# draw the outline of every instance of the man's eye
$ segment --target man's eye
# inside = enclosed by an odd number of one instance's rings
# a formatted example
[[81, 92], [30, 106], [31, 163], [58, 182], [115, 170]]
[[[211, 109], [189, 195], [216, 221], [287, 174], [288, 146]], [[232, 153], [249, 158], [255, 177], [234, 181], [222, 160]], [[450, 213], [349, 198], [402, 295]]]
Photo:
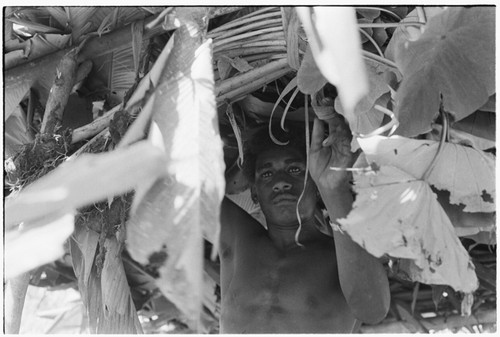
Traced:
[[263, 178], [267, 178], [272, 176], [272, 172], [270, 171], [265, 171], [261, 173], [261, 177]]
[[289, 172], [293, 174], [297, 174], [301, 173], [301, 169], [298, 167], [291, 167], [290, 169], [289, 167]]

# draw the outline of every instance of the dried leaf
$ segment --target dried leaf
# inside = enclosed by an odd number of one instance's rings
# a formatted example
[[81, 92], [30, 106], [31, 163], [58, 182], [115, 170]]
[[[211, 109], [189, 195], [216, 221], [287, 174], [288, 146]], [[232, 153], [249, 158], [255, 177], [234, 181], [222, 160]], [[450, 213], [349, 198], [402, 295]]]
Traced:
[[151, 98], [154, 115], [153, 119], [163, 141], [162, 147], [167, 154], [167, 164], [163, 167], [167, 177], [157, 181], [147, 192], [129, 221], [127, 247], [132, 257], [139, 262], [147, 264], [151, 258], [160, 254], [166, 255], [166, 261], [159, 266], [157, 283], [163, 293], [187, 316], [192, 327], [196, 327], [200, 316], [202, 293], [203, 233], [216, 247], [218, 240], [219, 216], [218, 212], [224, 191], [222, 143], [218, 135], [214, 91], [214, 84], [211, 60], [211, 41], [203, 43], [192, 25], [183, 25], [174, 32], [174, 44], [156, 90]]
[[[494, 156], [479, 150], [457, 144], [444, 143], [441, 154], [436, 161], [434, 167], [428, 176], [427, 181], [438, 189], [450, 191], [450, 203], [455, 204], [465, 204], [465, 212], [495, 212], [495, 161]], [[416, 178], [422, 178], [428, 168], [438, 149], [440, 143], [433, 141], [411, 139], [397, 136], [389, 137], [375, 136], [363, 139], [358, 138], [359, 143], [370, 162], [374, 161], [379, 165], [393, 165], [407, 172]]]
[[218, 59], [217, 63], [217, 67], [219, 74], [220, 79], [223, 80], [229, 78], [230, 73], [233, 68], [229, 60], [228, 60], [224, 57], [222, 57]]
[[346, 110], [345, 117], [353, 114], [354, 108], [357, 103], [369, 90], [361, 53], [361, 44], [354, 7], [316, 7], [312, 8], [296, 7], [297, 12], [308, 38], [315, 61], [325, 78], [337, 88], [342, 103]]
[[381, 166], [377, 172], [355, 173], [355, 188], [357, 196], [352, 210], [346, 218], [338, 220], [342, 227], [352, 238], [369, 252], [378, 257], [384, 254], [399, 258], [410, 259], [409, 276], [415, 281], [430, 284], [448, 284], [458, 291], [471, 292], [478, 288], [478, 282], [468, 254], [454, 232], [453, 226], [437, 201], [428, 184], [393, 166]]
[[8, 279], [47, 263], [52, 262], [64, 254], [63, 243], [73, 231], [74, 227], [74, 214], [70, 212], [68, 213], [53, 213], [34, 221], [27, 222], [19, 229], [14, 229], [6, 231], [5, 236], [5, 254], [4, 258], [5, 264], [5, 277]]

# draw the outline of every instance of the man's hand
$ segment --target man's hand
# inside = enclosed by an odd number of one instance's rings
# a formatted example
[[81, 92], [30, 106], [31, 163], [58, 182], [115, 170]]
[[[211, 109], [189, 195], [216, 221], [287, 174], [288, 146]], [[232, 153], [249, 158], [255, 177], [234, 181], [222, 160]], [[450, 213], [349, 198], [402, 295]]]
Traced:
[[[344, 121], [341, 115], [337, 115], [328, 121], [329, 129], [329, 136], [325, 138], [325, 123], [316, 117], [313, 128], [309, 158], [310, 162], [310, 173], [319, 190], [326, 189], [334, 189], [347, 183], [350, 177], [350, 173], [342, 169], [352, 166], [353, 155], [350, 150], [351, 137], [348, 126]], [[340, 170], [331, 169], [331, 167], [339, 168]]]

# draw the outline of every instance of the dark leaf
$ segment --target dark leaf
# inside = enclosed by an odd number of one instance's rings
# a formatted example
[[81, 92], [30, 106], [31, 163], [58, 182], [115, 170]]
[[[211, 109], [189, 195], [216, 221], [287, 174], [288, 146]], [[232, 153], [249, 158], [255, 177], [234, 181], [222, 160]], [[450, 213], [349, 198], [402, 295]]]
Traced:
[[495, 56], [494, 31], [495, 19], [494, 8], [483, 7], [465, 8], [452, 7], [431, 18], [425, 31], [418, 40], [400, 44], [396, 52], [396, 61], [403, 74], [403, 81], [396, 95], [396, 113], [400, 123], [397, 133], [406, 136], [415, 136], [430, 131], [431, 122], [437, 117], [441, 101], [441, 94], [445, 110], [453, 114], [456, 120], [466, 117], [482, 106], [495, 91], [495, 78], [494, 74]]

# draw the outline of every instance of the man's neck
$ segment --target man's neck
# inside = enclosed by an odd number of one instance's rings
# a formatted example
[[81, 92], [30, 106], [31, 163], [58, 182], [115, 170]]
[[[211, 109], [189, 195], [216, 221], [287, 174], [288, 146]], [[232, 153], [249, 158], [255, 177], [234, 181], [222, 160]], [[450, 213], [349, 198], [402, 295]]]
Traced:
[[[296, 241], [296, 234], [300, 224], [280, 225], [275, 224], [271, 223], [267, 224], [268, 229], [268, 233], [270, 238], [276, 247], [282, 250], [286, 250], [297, 247], [298, 245]], [[298, 238], [298, 242], [305, 245], [306, 243], [314, 240], [323, 236], [315, 227], [314, 223], [314, 219], [311, 219], [302, 223], [300, 233]]]

